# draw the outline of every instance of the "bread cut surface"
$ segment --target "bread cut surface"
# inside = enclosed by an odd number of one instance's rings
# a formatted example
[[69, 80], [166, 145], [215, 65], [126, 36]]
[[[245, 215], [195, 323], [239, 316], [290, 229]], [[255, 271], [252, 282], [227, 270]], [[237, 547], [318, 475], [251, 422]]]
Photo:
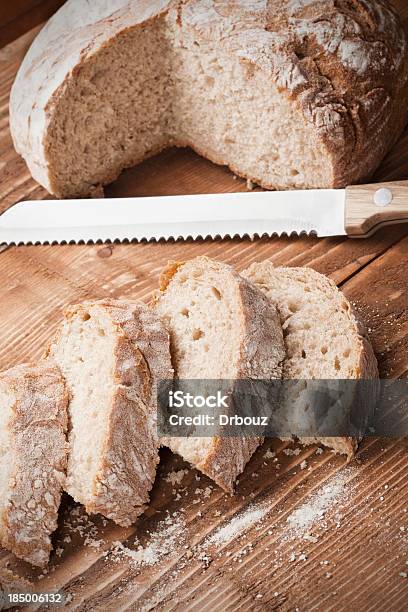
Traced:
[[[271, 262], [253, 263], [243, 274], [247, 278], [258, 286], [277, 308], [283, 329], [286, 355], [283, 367], [283, 378], [296, 380], [319, 379], [373, 379], [378, 377], [377, 362], [371, 345], [363, 327], [353, 314], [350, 303], [331, 280], [310, 268], [275, 268]], [[352, 455], [357, 442], [351, 438], [320, 438], [319, 441], [341, 453]], [[300, 418], [304, 407], [301, 400], [286, 404], [284, 408], [295, 421]]]
[[312, 0], [305, 2], [276, 1], [220, 2], [213, 0], [121, 0], [90, 3], [86, 0], [68, 0], [40, 33], [23, 62], [11, 93], [10, 122], [16, 150], [25, 158], [34, 178], [51, 192], [62, 197], [86, 196], [115, 179], [122, 170], [171, 145], [189, 146], [215, 162], [228, 165], [235, 172], [268, 188], [340, 187], [367, 179], [400, 133], [407, 119], [408, 50], [405, 32], [387, 0], [355, 1]]
[[57, 527], [58, 510], [65, 479], [67, 460], [67, 445], [66, 440], [68, 395], [60, 370], [50, 363], [36, 366], [19, 366], [0, 375], [0, 544], [22, 559], [36, 566], [43, 567], [47, 565], [52, 548], [51, 535]]
[[[203, 257], [198, 257], [185, 263], [168, 265], [161, 278], [161, 290], [155, 305], [156, 310], [163, 319], [170, 332], [172, 358], [176, 377], [185, 380], [280, 379], [284, 354], [282, 332], [275, 308], [256, 287], [244, 279], [231, 266]], [[257, 438], [206, 437], [168, 438], [166, 444], [227, 491], [231, 491], [237, 477], [242, 471], [260, 442]]]
[[48, 349], [47, 355], [58, 363], [66, 379], [71, 396], [70, 406], [69, 457], [66, 490], [75, 500], [83, 504], [89, 513], [99, 513], [123, 526], [129, 526], [142, 513], [149, 498], [149, 492], [153, 485], [159, 459], [156, 420], [156, 387], [159, 380], [172, 378], [168, 333], [156, 315], [140, 302], [108, 300], [84, 302], [67, 310], [63, 324]]

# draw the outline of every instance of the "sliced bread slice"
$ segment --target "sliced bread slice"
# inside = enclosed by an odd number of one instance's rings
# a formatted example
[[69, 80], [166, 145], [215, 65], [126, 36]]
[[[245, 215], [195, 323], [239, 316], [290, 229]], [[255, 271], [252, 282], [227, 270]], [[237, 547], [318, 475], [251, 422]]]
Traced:
[[[330, 279], [310, 268], [284, 267], [275, 268], [271, 262], [253, 263], [242, 275], [257, 285], [278, 309], [283, 330], [286, 353], [286, 359], [283, 366], [283, 379], [373, 379], [378, 378], [377, 362], [371, 345], [361, 324], [353, 314], [350, 303]], [[354, 454], [357, 441], [352, 438], [303, 438], [304, 443], [319, 442], [349, 456]], [[293, 403], [284, 409], [295, 411], [296, 407]]]
[[99, 513], [123, 526], [130, 526], [143, 511], [153, 484], [159, 459], [156, 421], [157, 381], [172, 377], [168, 333], [158, 318], [144, 303], [130, 301], [107, 300], [89, 301], [68, 309], [61, 327], [46, 354], [58, 363], [66, 379], [71, 395], [69, 410], [70, 421], [69, 444], [70, 453], [68, 467], [66, 491], [77, 501], [84, 505], [88, 513]]
[[19, 366], [0, 375], [0, 545], [11, 551], [18, 557], [38, 567], [46, 567], [52, 547], [50, 535], [57, 529], [57, 520], [67, 462], [67, 446], [66, 442], [68, 394], [60, 371], [50, 363], [36, 366]]
[[[172, 357], [176, 376], [180, 379], [226, 380], [245, 379], [280, 379], [284, 354], [282, 331], [276, 310], [257, 287], [243, 278], [231, 266], [203, 257], [198, 257], [188, 262], [170, 264], [161, 275], [161, 291], [155, 302], [156, 311], [165, 321], [170, 332]], [[232, 491], [236, 478], [242, 471], [261, 441], [257, 438], [203, 437], [173, 438], [165, 440], [168, 446], [227, 491]]]

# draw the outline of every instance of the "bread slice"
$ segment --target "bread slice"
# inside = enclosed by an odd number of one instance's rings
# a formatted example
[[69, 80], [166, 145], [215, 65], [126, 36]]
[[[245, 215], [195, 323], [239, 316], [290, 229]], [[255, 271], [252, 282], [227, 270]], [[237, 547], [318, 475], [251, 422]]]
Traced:
[[[161, 291], [155, 303], [156, 312], [164, 318], [170, 332], [172, 357], [176, 376], [183, 380], [198, 379], [277, 379], [281, 377], [284, 354], [282, 331], [275, 308], [256, 287], [243, 278], [230, 266], [204, 257], [198, 257], [185, 263], [170, 264], [163, 272], [161, 278]], [[170, 438], [165, 442], [170, 448], [211, 478], [226, 491], [232, 491], [236, 478], [242, 471], [260, 442], [258, 438], [207, 437]]]
[[[253, 263], [242, 275], [257, 285], [278, 309], [284, 332], [286, 359], [283, 366], [283, 379], [373, 379], [378, 378], [377, 362], [371, 345], [361, 324], [353, 314], [350, 303], [331, 280], [310, 268], [275, 268], [271, 262]], [[306, 444], [318, 441], [340, 453], [352, 456], [355, 450], [357, 441], [352, 438], [336, 438], [305, 439]], [[294, 402], [285, 406], [285, 410], [295, 414], [299, 406]]]
[[368, 179], [407, 122], [408, 47], [405, 32], [394, 10], [383, 0], [343, 2], [303, 1], [137, 0], [98, 1], [68, 0], [37, 37], [23, 62], [13, 86], [10, 103], [10, 126], [16, 149], [25, 159], [35, 179], [51, 192], [61, 197], [87, 196], [113, 180], [126, 168], [169, 146], [189, 146], [210, 159], [268, 188], [341, 187]]
[[91, 301], [69, 308], [60, 329], [48, 348], [47, 355], [58, 363], [67, 381], [71, 397], [70, 406], [69, 457], [66, 490], [74, 499], [84, 505], [88, 513], [99, 513], [123, 526], [129, 526], [142, 513], [149, 498], [149, 492], [153, 485], [159, 459], [156, 420], [156, 387], [158, 380], [172, 378], [168, 333], [156, 315], [140, 302], [107, 300]]
[[67, 462], [67, 447], [66, 443], [68, 394], [60, 371], [51, 364], [41, 364], [37, 366], [19, 366], [0, 375], [0, 545], [8, 549], [18, 557], [36, 566], [43, 567], [47, 565], [52, 547], [50, 536], [55, 531]]

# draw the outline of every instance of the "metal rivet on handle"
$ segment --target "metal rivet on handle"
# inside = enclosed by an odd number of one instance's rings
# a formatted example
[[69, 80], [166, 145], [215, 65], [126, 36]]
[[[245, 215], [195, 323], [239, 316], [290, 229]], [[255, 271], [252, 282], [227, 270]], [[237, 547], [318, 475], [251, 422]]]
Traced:
[[387, 188], [380, 188], [375, 192], [374, 197], [374, 202], [377, 206], [382, 207], [388, 206], [392, 202], [393, 198], [393, 195], [391, 191]]

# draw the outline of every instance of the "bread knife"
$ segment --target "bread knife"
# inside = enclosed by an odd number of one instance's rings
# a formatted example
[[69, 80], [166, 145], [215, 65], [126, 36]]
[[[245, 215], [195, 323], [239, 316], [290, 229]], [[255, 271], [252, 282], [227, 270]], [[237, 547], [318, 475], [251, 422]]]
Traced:
[[336, 236], [367, 237], [384, 225], [408, 222], [408, 181], [354, 186], [342, 190], [311, 190], [278, 192], [266, 191], [255, 191], [244, 193], [123, 198], [111, 199], [26, 201], [18, 203], [0, 216], [0, 243], [9, 245], [130, 241], [231, 237], [315, 234], [320, 237]]

